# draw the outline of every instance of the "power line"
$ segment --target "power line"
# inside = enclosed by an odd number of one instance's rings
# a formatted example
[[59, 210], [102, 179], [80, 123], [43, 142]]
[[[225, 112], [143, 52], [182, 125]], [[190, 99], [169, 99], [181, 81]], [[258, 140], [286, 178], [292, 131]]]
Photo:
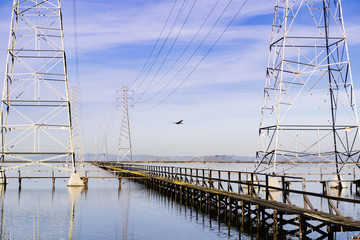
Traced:
[[[206, 53], [198, 63], [193, 69], [187, 76], [174, 90], [163, 99], [159, 102], [151, 107], [147, 109], [143, 110], [144, 111], [150, 110], [156, 107], [168, 99], [171, 95], [175, 93], [180, 86], [186, 81], [197, 68], [209, 54], [219, 41], [223, 35], [227, 30], [229, 27], [233, 22], [244, 7], [248, 1], [249, 0], [245, 0], [244, 2], [237, 12], [217, 39]], [[231, 1], [230, 1], [226, 8], [225, 9], [230, 5]]]
[[158, 37], [155, 44], [152, 49], [146, 61], [142, 67], [142, 68], [136, 78], [133, 82], [129, 84], [130, 89], [136, 82], [137, 81], [144, 70], [157, 45], [165, 29], [166, 25], [167, 25], [171, 15], [172, 15], [172, 13], [178, 0], [175, 0], [173, 5], [172, 6], [171, 10], [166, 20]]
[[159, 90], [155, 95], [157, 95], [165, 89], [169, 84], [173, 82], [176, 78], [183, 70], [190, 61], [195, 55], [209, 36], [218, 23], [232, 2], [234, 0], [230, 0], [217, 19], [213, 25], [207, 33], [203, 39], [191, 55], [188, 59], [176, 73], [168, 83], [164, 85], [164, 87]]
[[140, 96], [136, 102], [134, 103], [136, 103], [142, 98], [149, 88], [155, 79], [162, 68], [165, 62], [170, 54], [182, 31], [190, 16], [192, 12], [197, 1], [198, 0], [194, 0], [194, 1], [183, 23], [177, 35], [167, 53], [165, 57], [159, 67], [157, 71], [154, 75], [152, 79], [147, 86], [144, 91]]
[[182, 5], [175, 19], [174, 23], [173, 23], [169, 32], [166, 38], [158, 52], [154, 60], [150, 66], [150, 67], [145, 76], [138, 87], [134, 90], [135, 94], [144, 82], [152, 69], [152, 68], [156, 62], [159, 57], [171, 34], [179, 18], [179, 17], [183, 11], [185, 3], [188, 1], [186, 0], [184, 0]]
[[[232, 2], [234, 0], [230, 0], [217, 19], [213, 25], [207, 33], [203, 39], [200, 43], [195, 50], [188, 59], [182, 66], [169, 82], [162, 88], [159, 91], [156, 95], [157, 95], [162, 91], [172, 82], [173, 82], [180, 73], [190, 61], [200, 48], [213, 30], [216, 26]], [[136, 104], [138, 102], [137, 100]]]
[[[215, 9], [218, 4], [220, 0], [218, 0], [213, 7], [203, 22], [198, 30], [191, 40], [187, 45], [179, 56], [175, 61], [174, 63], [164, 75], [158, 82], [154, 84], [152, 88], [153, 88], [159, 84], [169, 73], [179, 61], [188, 49], [195, 39], [200, 32], [211, 15]], [[158, 95], [164, 88], [162, 88], [162, 89], [146, 100], [140, 103], [146, 102], [152, 99]], [[168, 86], [167, 84], [165, 87]]]
[[75, 68], [76, 80], [76, 84], [80, 89], [80, 78], [79, 69], [78, 44], [78, 37], [77, 20], [77, 9], [76, 0], [73, 0], [73, 26], [74, 32], [73, 34], [75, 51]]

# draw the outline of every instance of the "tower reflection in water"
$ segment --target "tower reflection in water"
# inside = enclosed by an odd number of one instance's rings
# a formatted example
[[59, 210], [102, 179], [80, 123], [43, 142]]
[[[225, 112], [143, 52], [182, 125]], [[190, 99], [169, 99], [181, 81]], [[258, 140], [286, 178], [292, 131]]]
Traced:
[[68, 239], [71, 240], [73, 237], [74, 222], [75, 214], [75, 205], [76, 201], [80, 198], [81, 194], [81, 193], [86, 191], [86, 188], [82, 187], [68, 187], [68, 190], [70, 198], [72, 202], [72, 205], [70, 215], [69, 234], [69, 235]]

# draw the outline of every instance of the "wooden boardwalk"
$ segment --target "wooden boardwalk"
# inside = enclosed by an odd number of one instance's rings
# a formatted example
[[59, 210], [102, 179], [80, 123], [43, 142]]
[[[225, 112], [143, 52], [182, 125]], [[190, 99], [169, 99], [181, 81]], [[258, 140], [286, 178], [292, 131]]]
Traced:
[[[244, 221], [260, 229], [266, 229], [267, 235], [263, 238], [269, 238], [270, 236], [275, 239], [282, 238], [281, 236], [295, 236], [301, 239], [315, 238], [320, 239], [328, 238], [333, 239], [334, 233], [343, 231], [360, 232], [360, 221], [342, 215], [333, 202], [346, 202], [360, 205], [360, 200], [344, 198], [309, 192], [289, 189], [285, 181], [281, 188], [261, 184], [254, 181], [239, 181], [231, 180], [230, 176], [226, 179], [214, 178], [198, 173], [203, 171], [194, 169], [189, 173], [173, 171], [168, 167], [161, 167], [117, 164], [113, 163], [100, 162], [93, 164], [99, 167], [107, 170], [119, 175], [130, 176], [137, 176], [138, 180], [152, 187], [159, 189], [165, 193], [169, 194], [178, 199], [191, 203], [195, 206], [217, 212], [227, 217], [231, 224], [244, 225]], [[314, 208], [309, 199], [315, 197], [326, 199], [328, 203], [328, 212]], [[293, 192], [304, 196], [304, 207], [292, 204], [289, 195]], [[273, 201], [269, 193], [276, 190], [281, 192], [283, 201]], [[256, 188], [265, 187], [265, 197], [261, 198], [256, 192]], [[234, 182], [237, 182], [239, 191], [234, 193], [233, 189]], [[227, 185], [227, 189], [224, 190], [224, 181]], [[257, 178], [258, 176], [252, 174], [252, 178]], [[218, 182], [215, 188], [214, 182]]]

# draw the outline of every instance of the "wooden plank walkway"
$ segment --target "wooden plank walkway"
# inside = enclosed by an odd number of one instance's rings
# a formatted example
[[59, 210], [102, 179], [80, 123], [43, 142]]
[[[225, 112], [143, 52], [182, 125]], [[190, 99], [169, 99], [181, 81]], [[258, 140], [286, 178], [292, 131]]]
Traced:
[[[281, 215], [294, 215], [298, 216], [298, 221], [291, 220], [293, 224], [299, 227], [298, 233], [301, 237], [302, 232], [305, 236], [311, 232], [316, 231], [325, 236], [321, 237], [331, 239], [333, 232], [342, 231], [360, 231], [360, 221], [345, 216], [332, 214], [314, 209], [310, 209], [304, 208], [287, 203], [263, 199], [256, 196], [236, 193], [214, 188], [181, 181], [164, 177], [155, 176], [142, 172], [129, 170], [125, 167], [117, 166], [110, 166], [105, 163], [95, 163], [94, 165], [110, 171], [137, 177], [142, 178], [147, 181], [154, 181], [163, 186], [173, 186], [174, 192], [179, 191], [178, 188], [185, 189], [187, 193], [192, 192], [200, 192], [199, 201], [203, 201], [202, 194], [209, 196], [218, 196], [213, 199], [228, 199], [228, 207], [225, 202], [225, 212], [227, 208], [233, 209], [232, 202], [241, 203], [245, 203], [249, 206], [247, 211], [250, 211], [250, 217], [252, 213], [251, 206], [255, 206], [262, 209], [273, 210], [275, 214], [280, 213]], [[302, 223], [301, 219], [306, 219], [306, 221], [316, 221], [320, 222], [319, 226], [314, 226], [307, 223]], [[238, 210], [241, 206], [236, 205], [234, 208]], [[271, 215], [266, 213], [265, 215], [267, 221], [269, 219], [266, 215]], [[325, 231], [320, 229], [328, 226]], [[278, 223], [276, 218], [273, 223]], [[258, 223], [261, 219], [257, 219]], [[189, 198], [194, 197], [189, 195]], [[245, 212], [242, 213], [244, 216]], [[259, 213], [257, 217], [259, 218]]]
[[354, 228], [355, 231], [360, 231], [360, 221], [355, 220], [350, 217], [340, 216], [335, 215], [327, 213], [320, 211], [316, 211], [308, 209], [298, 207], [294, 205], [285, 204], [280, 202], [267, 200], [256, 197], [234, 193], [229, 192], [196, 185], [168, 179], [160, 177], [152, 177], [146, 174], [138, 172], [130, 171], [115, 167], [106, 167], [110, 169], [138, 176], [145, 178], [150, 178], [184, 187], [192, 188], [213, 194], [223, 195], [241, 201], [245, 201], [250, 203], [254, 205], [258, 205], [262, 206], [266, 208], [273, 209], [288, 214], [298, 214], [303, 215], [315, 220], [324, 221], [329, 223], [338, 225], [343, 227], [347, 227]]

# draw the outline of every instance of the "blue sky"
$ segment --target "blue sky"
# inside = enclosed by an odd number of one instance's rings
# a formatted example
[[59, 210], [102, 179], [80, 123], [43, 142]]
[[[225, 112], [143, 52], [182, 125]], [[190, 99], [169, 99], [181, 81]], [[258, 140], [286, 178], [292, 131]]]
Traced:
[[[253, 156], [256, 150], [261, 107], [270, 40], [274, 6], [274, 0], [250, 0], [210, 53], [179, 89], [160, 105], [153, 107], [165, 98], [180, 84], [207, 52], [243, 3], [243, 0], [233, 0], [231, 4], [205, 42], [180, 74], [158, 95], [151, 97], [171, 79], [190, 54], [190, 50], [161, 82], [161, 77], [153, 78], [160, 83], [149, 90], [131, 112], [131, 128], [134, 154], [175, 155], [201, 155], [231, 154]], [[100, 131], [100, 121], [106, 121], [108, 126], [108, 145], [109, 153], [116, 154], [120, 117], [114, 111], [116, 90], [134, 81], [150, 53], [157, 39], [174, 2], [170, 0], [144, 1], [125, 0], [119, 1], [77, 0], [77, 12], [79, 51], [80, 84], [76, 83], [74, 59], [73, 17], [72, 0], [62, 0], [66, 52], [68, 60], [69, 86], [80, 85], [82, 97], [83, 132], [87, 154], [93, 152], [95, 137]], [[360, 2], [356, 0], [345, 0], [342, 4], [352, 66], [354, 83], [357, 91], [360, 87]], [[158, 76], [163, 76], [195, 33], [216, 2], [215, 0], [198, 0], [184, 27]], [[12, 1], [0, 1], [0, 72], [4, 74]], [[221, 0], [203, 28], [209, 30], [229, 1]], [[162, 62], [160, 57], [153, 69], [138, 90], [135, 99], [143, 92]], [[177, 25], [170, 37], [162, 55], [163, 59], [181, 26]], [[206, 31], [202, 31], [190, 49], [194, 50]], [[184, 20], [193, 2], [188, 1], [182, 16]], [[183, 1], [178, 0], [174, 9], [173, 20]], [[184, 118], [184, 124], [179, 126], [171, 123]], [[163, 41], [170, 28], [167, 27], [159, 42]], [[142, 74], [134, 87], [144, 78]]]

